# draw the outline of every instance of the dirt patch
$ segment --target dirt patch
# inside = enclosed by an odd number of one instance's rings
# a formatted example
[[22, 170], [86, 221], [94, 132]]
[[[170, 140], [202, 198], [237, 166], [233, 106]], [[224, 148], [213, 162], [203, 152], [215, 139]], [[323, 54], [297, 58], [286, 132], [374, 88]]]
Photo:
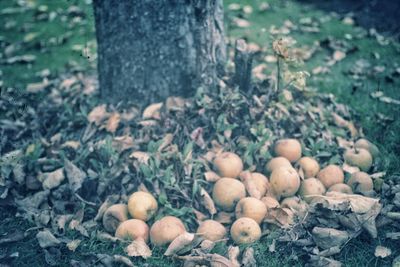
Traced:
[[400, 39], [400, 21], [398, 17], [400, 13], [400, 1], [355, 0], [351, 1], [345, 0], [333, 0], [329, 1], [309, 0], [299, 0], [299, 2], [308, 3], [326, 11], [334, 11], [340, 14], [354, 13], [354, 18], [359, 25], [366, 28], [374, 28], [382, 33], [393, 35], [396, 39]]

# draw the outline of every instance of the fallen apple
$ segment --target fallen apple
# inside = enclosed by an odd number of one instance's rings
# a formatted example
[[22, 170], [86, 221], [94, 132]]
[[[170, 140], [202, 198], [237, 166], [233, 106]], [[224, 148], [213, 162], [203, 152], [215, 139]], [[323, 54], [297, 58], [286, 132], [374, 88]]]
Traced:
[[156, 200], [151, 194], [146, 192], [139, 191], [134, 193], [129, 197], [128, 204], [128, 211], [132, 218], [141, 220], [146, 221], [153, 217], [158, 209], [158, 205]]
[[127, 205], [125, 204], [115, 204], [111, 206], [105, 211], [105, 212], [102, 219], [103, 225], [106, 231], [111, 233], [115, 233], [116, 230], [119, 225], [123, 222], [127, 220], [128, 220], [128, 212]]
[[337, 183], [339, 184], [335, 184], [328, 188], [327, 192], [338, 192], [348, 194], [353, 194], [352, 188], [348, 185], [343, 183]]
[[304, 175], [304, 178], [309, 178], [316, 177], [320, 169], [320, 167], [318, 163], [314, 158], [308, 157], [302, 157], [297, 163], [297, 164], [302, 171]]
[[270, 183], [273, 191], [279, 198], [282, 197], [287, 197], [295, 195], [298, 190], [300, 186], [300, 178], [295, 169], [291, 168], [280, 167], [272, 172], [270, 180]]
[[140, 238], [142, 238], [147, 244], [149, 237], [149, 228], [147, 224], [141, 220], [135, 219], [130, 219], [121, 223], [116, 230], [115, 235], [118, 238], [126, 240], [134, 240]]
[[212, 194], [212, 198], [217, 206], [218, 207], [225, 211], [233, 211], [238, 201], [246, 196], [246, 191], [245, 187], [242, 182], [236, 179], [232, 178], [227, 178], [225, 177], [218, 180], [215, 184], [213, 188]]
[[236, 220], [232, 225], [230, 230], [230, 234], [233, 240], [236, 244], [249, 244], [254, 242], [260, 239], [261, 235], [261, 229], [258, 223], [254, 220], [250, 218], [243, 217]]
[[260, 224], [263, 220], [267, 213], [267, 208], [264, 203], [260, 200], [256, 198], [252, 197], [246, 197], [244, 198], [243, 198], [238, 202], [236, 206], [235, 211], [236, 218], [248, 217], [254, 220], [258, 223]]
[[267, 163], [266, 168], [269, 173], [271, 173], [276, 169], [280, 167], [283, 167], [292, 168], [292, 165], [289, 160], [283, 157], [274, 157]]
[[182, 221], [178, 218], [173, 216], [166, 216], [156, 221], [152, 226], [150, 230], [150, 239], [152, 244], [156, 246], [162, 246], [167, 245], [173, 241], [176, 237], [186, 232], [186, 228]]
[[365, 149], [361, 148], [360, 149], [356, 149], [354, 150], [350, 149], [345, 152], [344, 155], [345, 162], [352, 166], [356, 166], [360, 168], [360, 170], [367, 172], [371, 167], [373, 163], [373, 159], [369, 151]]
[[356, 172], [352, 174], [351, 174], [350, 178], [347, 183], [352, 189], [355, 193], [359, 193], [364, 194], [373, 191], [373, 181], [372, 179], [367, 173], [363, 172]]
[[295, 162], [301, 158], [302, 150], [301, 145], [299, 141], [295, 139], [279, 139], [275, 144], [274, 150], [276, 155], [284, 157], [290, 161], [291, 163]]
[[239, 175], [243, 170], [243, 163], [241, 159], [237, 154], [230, 152], [223, 152], [215, 158], [213, 162], [214, 166], [221, 177], [237, 178]]
[[342, 183], [344, 182], [344, 174], [342, 169], [338, 166], [331, 164], [322, 169], [317, 175], [317, 177], [322, 183], [325, 187], [326, 188], [328, 188], [335, 184]]
[[302, 181], [299, 190], [299, 195], [308, 203], [312, 202], [313, 196], [319, 195], [323, 195], [326, 191], [326, 190], [324, 186], [321, 182], [321, 181], [315, 178], [309, 178]]
[[227, 232], [224, 226], [220, 223], [214, 220], [206, 220], [202, 222], [201, 222], [197, 230], [197, 234], [201, 234], [204, 239], [212, 241], [216, 241], [221, 240], [226, 237]]

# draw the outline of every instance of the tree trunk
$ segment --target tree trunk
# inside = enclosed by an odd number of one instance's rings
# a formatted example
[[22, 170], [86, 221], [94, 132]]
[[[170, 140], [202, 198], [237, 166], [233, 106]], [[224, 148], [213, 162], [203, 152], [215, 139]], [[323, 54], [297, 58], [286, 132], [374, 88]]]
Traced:
[[105, 101], [116, 102], [123, 100], [138, 100], [143, 104], [162, 100], [171, 95], [190, 96], [199, 86], [210, 87], [215, 85], [217, 75], [223, 71], [226, 56], [223, 29], [223, 11], [222, 0], [94, 0], [94, 9], [98, 50], [98, 70], [101, 96]]

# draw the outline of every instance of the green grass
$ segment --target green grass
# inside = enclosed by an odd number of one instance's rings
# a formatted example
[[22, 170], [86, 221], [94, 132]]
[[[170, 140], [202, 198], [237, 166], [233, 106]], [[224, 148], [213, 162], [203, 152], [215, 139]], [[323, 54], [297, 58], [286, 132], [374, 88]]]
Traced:
[[[343, 103], [353, 108], [356, 122], [363, 127], [366, 137], [378, 145], [384, 156], [384, 168], [389, 174], [398, 173], [400, 153], [400, 121], [397, 117], [399, 110], [398, 106], [383, 103], [370, 97], [370, 93], [380, 89], [387, 95], [400, 100], [400, 81], [397, 77], [390, 81], [385, 78], [395, 67], [395, 63], [400, 61], [400, 49], [398, 44], [382, 46], [372, 37], [363, 37], [349, 41], [359, 49], [333, 66], [330, 73], [311, 77], [308, 82], [309, 86], [316, 88], [320, 91], [332, 93]], [[33, 64], [0, 65], [3, 75], [4, 85], [24, 89], [27, 83], [41, 81], [37, 74], [44, 69], [49, 69], [53, 77], [72, 68], [93, 71], [95, 64], [93, 57], [89, 59], [78, 50], [73, 50], [73, 45], [94, 47], [94, 28], [91, 6], [80, 0], [40, 0], [32, 2], [47, 6], [49, 11], [59, 11], [57, 16], [51, 22], [35, 20], [39, 4], [34, 8], [27, 11], [0, 15], [0, 40], [15, 45], [16, 49], [12, 56], [31, 54], [37, 57]], [[270, 45], [273, 38], [269, 33], [269, 27], [273, 25], [280, 27], [286, 19], [298, 25], [301, 18], [309, 17], [314, 20], [323, 17], [325, 13], [314, 8], [294, 2], [273, 0], [269, 1], [272, 8], [262, 13], [257, 11], [258, 4], [265, 1], [247, 0], [239, 3], [252, 5], [255, 11], [247, 16], [252, 26], [246, 29], [229, 27], [226, 35], [236, 38], [243, 37], [260, 45], [268, 47], [267, 52], [273, 54]], [[381, 243], [391, 247], [398, 255], [399, 251], [392, 244], [380, 239], [370, 240], [364, 237], [350, 242], [338, 257], [345, 265], [356, 266], [389, 265], [389, 260], [377, 260], [373, 254], [376, 246]], [[289, 34], [296, 39], [298, 46], [311, 45], [316, 41], [321, 41], [329, 37], [342, 40], [346, 34], [357, 35], [364, 30], [344, 24], [335, 18], [320, 25], [320, 33], [308, 33], [293, 31]], [[33, 261], [37, 267], [45, 265], [43, 254], [32, 231], [24, 241], [0, 247], [0, 253], [20, 252], [20, 256], [12, 264], [23, 266], [31, 266]], [[84, 240], [75, 253], [63, 249], [60, 260], [60, 266], [68, 266], [71, 259], [79, 260], [85, 258], [88, 253], [122, 253], [122, 247], [102, 242], [94, 238]], [[374, 66], [386, 66], [385, 70], [382, 74], [367, 77], [352, 95], [353, 80], [346, 74], [358, 59], [366, 59]], [[279, 253], [270, 253], [265, 243], [261, 242], [256, 245], [256, 257], [261, 266], [296, 265], [293, 259]], [[17, 229], [26, 229], [33, 226], [21, 219], [7, 218], [10, 214], [2, 209], [3, 219], [0, 225], [0, 234]], [[321, 49], [302, 67], [311, 72], [314, 67], [325, 65], [324, 59], [331, 53], [326, 49]], [[161, 256], [159, 252], [147, 262], [152, 266], [173, 266], [177, 263]], [[83, 20], [71, 26], [74, 17], [67, 14], [66, 10], [73, 4], [77, 5], [84, 13]], [[16, 1], [0, 1], [0, 10], [11, 7], [17, 7]], [[378, 113], [394, 118], [394, 122], [382, 123], [378, 117]], [[227, 11], [226, 16], [228, 22], [237, 12]], [[24, 41], [32, 32], [36, 36], [30, 41]], [[275, 70], [275, 65], [269, 64], [268, 72]], [[225, 0], [226, 5], [239, 1]], [[379, 53], [380, 59], [375, 58], [374, 53]], [[61, 44], [56, 41], [62, 39], [66, 39]], [[7, 25], [12, 27], [5, 29]]]

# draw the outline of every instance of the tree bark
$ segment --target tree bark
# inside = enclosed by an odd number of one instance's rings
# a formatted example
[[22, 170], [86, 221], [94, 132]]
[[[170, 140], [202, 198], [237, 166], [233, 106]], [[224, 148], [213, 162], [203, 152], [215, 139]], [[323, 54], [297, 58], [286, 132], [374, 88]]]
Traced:
[[211, 87], [215, 85], [217, 75], [223, 71], [226, 55], [223, 28], [223, 11], [222, 0], [94, 0], [94, 9], [98, 50], [98, 71], [101, 96], [106, 101], [114, 103], [123, 100], [137, 100], [143, 104], [162, 100], [172, 95], [189, 96], [200, 86]]

